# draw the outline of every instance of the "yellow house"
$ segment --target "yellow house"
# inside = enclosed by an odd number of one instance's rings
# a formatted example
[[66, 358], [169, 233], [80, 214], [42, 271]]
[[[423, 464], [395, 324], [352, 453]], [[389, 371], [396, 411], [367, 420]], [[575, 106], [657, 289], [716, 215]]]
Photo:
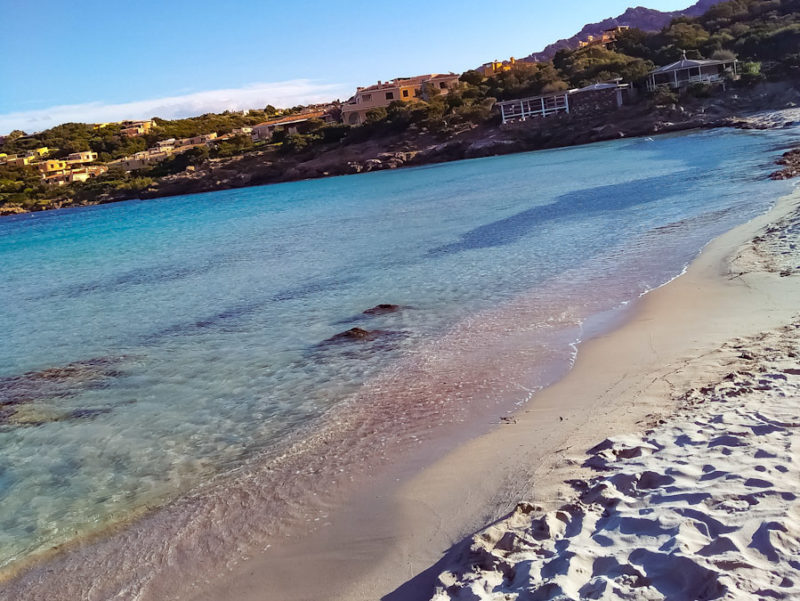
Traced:
[[38, 165], [40, 171], [45, 174], [57, 172], [66, 170], [67, 166], [67, 162], [63, 160], [50, 159], [52, 160], [41, 161]]
[[95, 161], [98, 157], [98, 153], [91, 151], [82, 151], [69, 154], [66, 160], [71, 163], [86, 163]]
[[501, 72], [510, 71], [517, 61], [513, 56], [507, 61], [497, 61], [497, 60], [484, 64], [476, 70], [482, 75], [487, 78]]
[[125, 136], [134, 137], [144, 135], [150, 132], [155, 125], [154, 120], [147, 120], [145, 121], [128, 121], [122, 122], [123, 127], [120, 133]]
[[9, 157], [7, 160], [7, 164], [20, 167], [29, 165], [35, 161], [35, 157], [27, 156], [24, 157], [17, 156], [13, 157]]
[[445, 94], [458, 85], [459, 75], [452, 73], [447, 74], [430, 74], [413, 77], [399, 78], [386, 82], [379, 81], [376, 85], [358, 88], [353, 98], [341, 107], [343, 123], [351, 125], [359, 125], [365, 123], [367, 111], [377, 108], [386, 107], [394, 101], [402, 101], [407, 102], [416, 99], [425, 99], [434, 94], [430, 91], [435, 89], [439, 94]]
[[27, 157], [39, 158], [48, 154], [50, 149], [46, 147], [40, 147], [26, 152]]

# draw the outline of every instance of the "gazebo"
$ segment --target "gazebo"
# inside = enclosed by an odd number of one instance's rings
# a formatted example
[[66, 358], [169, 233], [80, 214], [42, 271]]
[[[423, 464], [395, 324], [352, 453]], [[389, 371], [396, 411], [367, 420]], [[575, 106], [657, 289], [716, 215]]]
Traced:
[[653, 91], [660, 86], [668, 86], [674, 89], [686, 87], [694, 83], [712, 83], [724, 81], [726, 74], [735, 79], [738, 75], [738, 63], [735, 59], [725, 60], [691, 60], [686, 58], [685, 51], [681, 60], [653, 71], [648, 75], [647, 84], [648, 90]]

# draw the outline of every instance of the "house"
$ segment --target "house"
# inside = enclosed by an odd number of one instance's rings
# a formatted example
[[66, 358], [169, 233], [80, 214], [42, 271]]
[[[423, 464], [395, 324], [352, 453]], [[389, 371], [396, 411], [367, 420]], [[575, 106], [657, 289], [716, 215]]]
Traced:
[[376, 85], [358, 88], [353, 98], [341, 107], [343, 123], [351, 125], [360, 125], [367, 121], [367, 112], [376, 108], [384, 108], [395, 101], [411, 101], [415, 99], [427, 99], [436, 94], [446, 94], [452, 89], [458, 86], [459, 75], [452, 73], [447, 74], [432, 74], [403, 78], [397, 78], [388, 82], [379, 81]]
[[122, 128], [120, 132], [123, 136], [134, 137], [144, 135], [150, 132], [155, 125], [154, 120], [147, 120], [145, 121], [126, 121], [122, 122]]
[[203, 134], [189, 138], [181, 139], [174, 142], [174, 147], [191, 146], [195, 146], [205, 144], [209, 143], [208, 142], [217, 138], [217, 132], [212, 132], [208, 134]]
[[27, 156], [23, 157], [16, 155], [10, 155], [6, 160], [6, 165], [21, 167], [29, 165], [35, 162], [36, 158], [35, 156]]
[[155, 150], [163, 152], [171, 152], [175, 147], [177, 142], [175, 138], [169, 138], [169, 139], [156, 142]]
[[310, 120], [315, 119], [326, 120], [326, 111], [321, 110], [302, 113], [300, 113], [266, 121], [256, 125], [251, 128], [251, 136], [254, 141], [266, 140], [270, 140], [275, 131], [280, 128], [290, 133], [297, 133], [299, 125]]
[[47, 147], [41, 147], [26, 152], [26, 156], [30, 157], [39, 158], [48, 154], [50, 149]]
[[50, 174], [65, 171], [67, 168], [68, 163], [64, 160], [50, 159], [52, 160], [46, 160], [38, 163], [38, 167], [40, 171], [44, 174]]
[[98, 157], [98, 153], [91, 151], [82, 151], [69, 154], [66, 160], [70, 163], [87, 163], [91, 162], [96, 161]]
[[483, 77], [488, 78], [498, 73], [510, 71], [516, 63], [516, 59], [512, 57], [507, 61], [497, 61], [497, 60], [482, 64], [477, 70]]
[[606, 47], [617, 41], [618, 34], [629, 29], [629, 26], [617, 26], [617, 27], [606, 29], [597, 37], [592, 35], [588, 36], [586, 41], [578, 41], [578, 48], [584, 48], [590, 46], [602, 45]]
[[138, 152], [131, 156], [125, 157], [112, 162], [111, 165], [118, 166], [128, 172], [137, 170], [158, 163], [167, 159], [173, 154], [172, 150], [163, 150], [151, 149], [146, 151]]
[[91, 178], [102, 174], [108, 171], [108, 167], [101, 165], [89, 166], [76, 169], [68, 170], [49, 175], [43, 175], [43, 180], [48, 184], [60, 186], [76, 182], [84, 182]]
[[695, 83], [724, 83], [726, 78], [737, 79], [739, 75], [738, 70], [738, 61], [734, 59], [726, 60], [695, 60], [687, 59], [685, 51], [681, 60], [654, 70], [647, 76], [647, 90], [654, 91], [661, 86], [667, 86], [673, 89], [685, 88]]
[[616, 81], [592, 84], [583, 88], [562, 91], [539, 96], [499, 102], [495, 105], [500, 111], [503, 124], [535, 118], [543, 118], [562, 113], [577, 115], [583, 115], [602, 114], [617, 109], [623, 105], [625, 95], [630, 91], [630, 86]]

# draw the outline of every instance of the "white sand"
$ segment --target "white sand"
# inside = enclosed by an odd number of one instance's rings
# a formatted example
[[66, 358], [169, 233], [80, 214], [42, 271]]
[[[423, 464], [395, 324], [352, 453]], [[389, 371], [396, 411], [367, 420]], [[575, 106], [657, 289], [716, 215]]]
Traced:
[[668, 422], [644, 434], [609, 438], [591, 450], [587, 465], [608, 473], [596, 479], [571, 482], [582, 494], [558, 510], [545, 513], [537, 506], [522, 502], [508, 518], [479, 533], [452, 569], [441, 574], [435, 600], [598, 599], [715, 599], [800, 598], [800, 382], [799, 324], [723, 347], [713, 359], [737, 367], [716, 383], [689, 391], [683, 400], [685, 408]]
[[[531, 503], [519, 503], [511, 515], [476, 534], [450, 556], [448, 567], [439, 575], [433, 601], [612, 599], [672, 600], [729, 599], [800, 599], [800, 315], [786, 325], [733, 340], [678, 364], [668, 378], [681, 382], [680, 388], [672, 387], [670, 395], [679, 409], [647, 431], [608, 438], [587, 452], [566, 458], [566, 463], [580, 463], [595, 476], [577, 478], [568, 483], [576, 492], [556, 510], [547, 511]], [[764, 228], [753, 241], [739, 248], [729, 266], [729, 278], [772, 291], [778, 306], [800, 310], [800, 217], [796, 212]], [[734, 315], [746, 323], [756, 319], [755, 315]]]

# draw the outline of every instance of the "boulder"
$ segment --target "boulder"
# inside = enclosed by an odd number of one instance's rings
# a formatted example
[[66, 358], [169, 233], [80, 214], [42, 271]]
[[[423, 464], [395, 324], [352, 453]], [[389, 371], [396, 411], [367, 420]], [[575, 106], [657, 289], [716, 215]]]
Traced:
[[365, 315], [380, 315], [397, 312], [401, 310], [401, 308], [399, 305], [391, 304], [381, 304], [366, 310], [362, 313]]

